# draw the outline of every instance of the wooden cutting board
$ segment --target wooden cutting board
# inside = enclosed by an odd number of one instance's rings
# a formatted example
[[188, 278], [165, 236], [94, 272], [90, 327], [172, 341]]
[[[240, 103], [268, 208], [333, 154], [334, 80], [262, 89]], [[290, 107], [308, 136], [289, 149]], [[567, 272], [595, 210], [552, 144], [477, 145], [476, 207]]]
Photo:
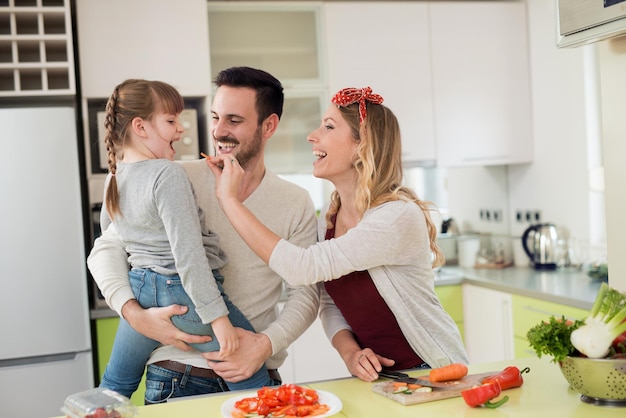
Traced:
[[420, 393], [422, 392], [416, 392], [409, 395], [400, 393], [396, 394], [393, 393], [395, 389], [393, 385], [394, 381], [390, 381], [375, 383], [372, 388], [374, 392], [380, 394], [404, 405], [411, 405], [429, 402], [461, 396], [461, 391], [481, 384], [481, 381], [487, 377], [497, 374], [497, 371], [467, 375], [461, 380], [449, 382], [449, 387], [445, 388], [433, 388], [432, 392]]

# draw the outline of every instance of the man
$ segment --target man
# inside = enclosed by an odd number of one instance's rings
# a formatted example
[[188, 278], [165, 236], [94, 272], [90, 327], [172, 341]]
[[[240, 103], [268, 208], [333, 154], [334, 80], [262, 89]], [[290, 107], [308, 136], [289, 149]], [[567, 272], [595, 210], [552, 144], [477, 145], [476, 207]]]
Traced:
[[[319, 295], [316, 287], [286, 288], [287, 298], [282, 311], [278, 316], [278, 304], [283, 293], [283, 280], [256, 256], [234, 230], [219, 205], [215, 195], [215, 180], [204, 160], [183, 163], [186, 169], [209, 228], [220, 237], [220, 245], [230, 260], [223, 270], [225, 292], [251, 322], [257, 333], [238, 329], [240, 341], [238, 350], [231, 356], [219, 359], [219, 353], [201, 353], [191, 350], [187, 343], [207, 342], [207, 337], [186, 334], [173, 326], [169, 317], [183, 313], [186, 308], [178, 306], [144, 309], [137, 303], [129, 285], [126, 253], [114, 230], [108, 229], [96, 242], [88, 260], [90, 270], [110, 306], [139, 332], [164, 344], [154, 352], [149, 362], [146, 378], [146, 403], [157, 403], [175, 397], [225, 391], [227, 387], [222, 379], [236, 382], [248, 378], [265, 363], [275, 384], [282, 383], [276, 370], [286, 358], [286, 349], [314, 320], [318, 312]], [[214, 81], [217, 87], [211, 108], [211, 133], [217, 153], [234, 155], [246, 171], [239, 198], [265, 224], [282, 237], [301, 246], [308, 246], [316, 241], [316, 218], [312, 202], [306, 190], [281, 179], [267, 170], [264, 164], [264, 152], [266, 143], [276, 131], [282, 112], [284, 98], [282, 84], [267, 72], [247, 67], [235, 67], [220, 72]]]

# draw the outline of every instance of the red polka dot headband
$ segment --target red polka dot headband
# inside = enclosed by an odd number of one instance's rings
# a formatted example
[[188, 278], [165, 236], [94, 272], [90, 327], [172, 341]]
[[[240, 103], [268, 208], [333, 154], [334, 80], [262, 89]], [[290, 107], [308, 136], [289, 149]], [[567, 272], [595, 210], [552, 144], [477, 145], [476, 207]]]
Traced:
[[370, 102], [376, 104], [383, 104], [383, 97], [377, 94], [372, 94], [372, 90], [371, 87], [365, 87], [360, 89], [356, 88], [345, 88], [341, 90], [332, 98], [331, 102], [339, 106], [345, 107], [354, 103], [359, 103], [359, 110], [360, 122], [361, 124], [367, 115], [366, 108], [366, 102]]

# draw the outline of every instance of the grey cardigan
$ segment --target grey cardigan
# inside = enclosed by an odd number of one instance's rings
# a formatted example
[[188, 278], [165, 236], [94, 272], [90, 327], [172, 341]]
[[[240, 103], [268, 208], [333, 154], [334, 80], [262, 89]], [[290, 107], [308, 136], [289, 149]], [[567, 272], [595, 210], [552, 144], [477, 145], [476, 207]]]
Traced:
[[[308, 248], [301, 248], [281, 239], [270, 258], [269, 266], [292, 285], [305, 285], [333, 280], [353, 271], [368, 270], [376, 287], [394, 314], [402, 331], [415, 352], [432, 367], [439, 367], [456, 362], [467, 363], [468, 359], [456, 324], [442, 306], [434, 290], [434, 279], [426, 220], [421, 208], [411, 201], [392, 201], [368, 210], [359, 224], [337, 239], [324, 240], [326, 229], [325, 215], [327, 207], [320, 214], [318, 222], [318, 243]], [[327, 336], [331, 340], [339, 330], [351, 329], [322, 285], [321, 290], [322, 298], [320, 316]]]

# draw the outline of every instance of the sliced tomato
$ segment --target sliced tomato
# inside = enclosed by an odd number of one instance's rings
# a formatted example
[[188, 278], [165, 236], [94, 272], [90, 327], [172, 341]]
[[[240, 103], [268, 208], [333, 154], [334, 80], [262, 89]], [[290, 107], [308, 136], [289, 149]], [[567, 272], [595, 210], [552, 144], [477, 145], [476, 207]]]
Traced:
[[235, 401], [234, 407], [243, 411], [247, 413], [253, 412], [257, 412], [256, 411], [258, 407], [258, 398], [254, 398], [250, 397], [248, 398], [244, 398], [236, 402]]
[[329, 408], [325, 405], [320, 405], [318, 402], [319, 397], [316, 391], [312, 389], [306, 388], [293, 384], [286, 384], [275, 388], [264, 387], [257, 391], [257, 397], [251, 398], [245, 398], [238, 401], [234, 405], [236, 409], [247, 414], [251, 414], [255, 413], [261, 416], [267, 416], [271, 414], [273, 416], [296, 417], [304, 417], [318, 415]]

